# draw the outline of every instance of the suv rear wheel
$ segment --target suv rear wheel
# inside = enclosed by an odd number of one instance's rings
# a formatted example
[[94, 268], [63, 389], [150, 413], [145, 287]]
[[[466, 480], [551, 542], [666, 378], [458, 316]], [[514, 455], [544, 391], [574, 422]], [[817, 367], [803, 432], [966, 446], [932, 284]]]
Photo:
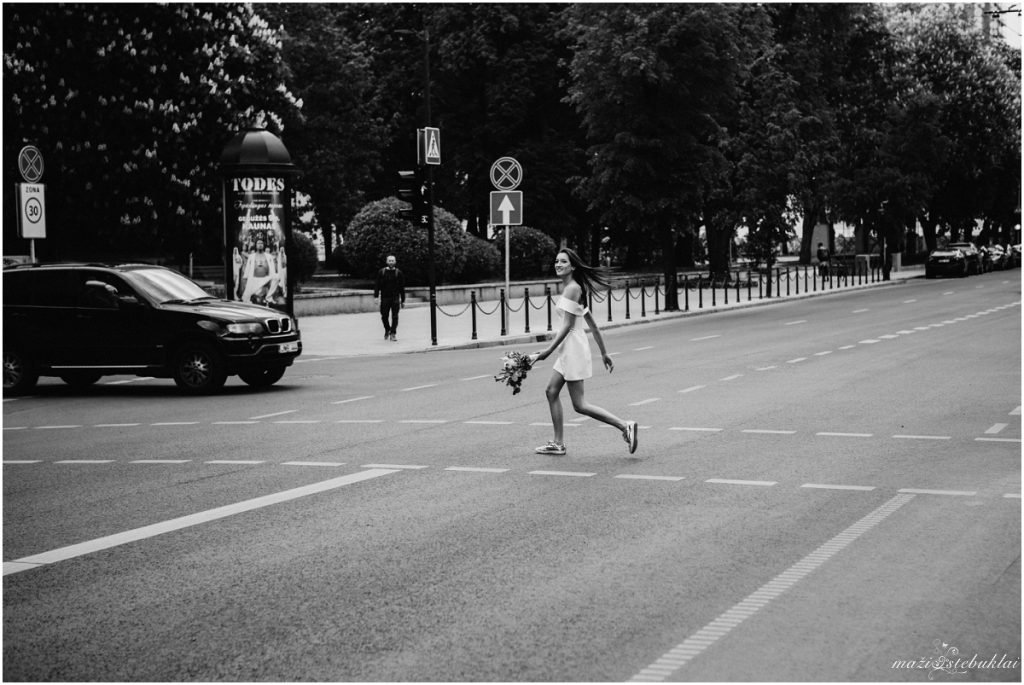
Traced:
[[4, 392], [13, 395], [19, 395], [31, 391], [35, 386], [38, 380], [38, 373], [33, 362], [19, 349], [13, 348], [3, 350], [3, 384]]
[[281, 379], [287, 367], [279, 366], [257, 369], [251, 369], [238, 372], [239, 378], [252, 387], [269, 387]]
[[226, 380], [226, 372], [224, 363], [217, 352], [209, 345], [202, 343], [189, 343], [181, 347], [174, 356], [173, 369], [173, 377], [178, 387], [192, 394], [201, 394], [214, 391], [223, 386]]

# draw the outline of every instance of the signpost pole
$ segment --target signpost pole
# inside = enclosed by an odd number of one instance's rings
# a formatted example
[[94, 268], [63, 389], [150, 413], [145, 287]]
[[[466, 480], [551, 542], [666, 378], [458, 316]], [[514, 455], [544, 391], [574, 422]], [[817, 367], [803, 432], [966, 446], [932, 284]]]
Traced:
[[[504, 225], [505, 249], [505, 292], [511, 294], [510, 285], [510, 237], [511, 225]], [[506, 307], [509, 300], [505, 300]]]

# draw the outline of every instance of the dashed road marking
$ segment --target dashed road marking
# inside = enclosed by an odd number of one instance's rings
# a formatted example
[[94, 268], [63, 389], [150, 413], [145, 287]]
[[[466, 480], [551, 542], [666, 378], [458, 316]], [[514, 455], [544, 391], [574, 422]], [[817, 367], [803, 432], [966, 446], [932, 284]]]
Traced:
[[459, 379], [462, 381], [470, 381], [482, 379], [487, 378], [493, 378], [493, 376], [489, 374], [485, 374], [481, 375]]
[[468, 472], [489, 473], [504, 473], [510, 470], [506, 468], [475, 467], [460, 467], [454, 466], [445, 468], [446, 471]]
[[334, 462], [312, 461], [291, 461], [287, 462], [283, 462], [282, 465], [291, 466], [324, 466], [335, 467], [344, 465], [344, 462]]
[[474, 420], [469, 420], [464, 422], [465, 424], [472, 425], [511, 425], [514, 423], [510, 421]]
[[591, 477], [597, 474], [588, 472], [562, 471], [547, 471], [539, 470], [537, 471], [529, 471], [529, 475], [561, 476], [576, 477]]
[[676, 476], [665, 476], [645, 475], [621, 474], [613, 477], [620, 479], [645, 480], [662, 481], [668, 481], [677, 482], [685, 479], [684, 477]]
[[139, 423], [106, 423], [102, 424], [96, 424], [92, 427], [101, 428], [126, 427], [136, 427], [140, 425]]
[[721, 334], [714, 334], [716, 335], [711, 335], [700, 337], [690, 339], [691, 343], [692, 342], [707, 340], [716, 338], [721, 337]]
[[790, 364], [794, 364], [799, 363], [803, 361], [806, 361], [808, 359], [805, 357], [798, 357], [800, 358], [795, 358], [787, 361], [786, 363]]
[[442, 419], [407, 419], [398, 421], [398, 423], [409, 424], [443, 424], [448, 423], [448, 420]]
[[644, 346], [642, 347], [634, 348], [633, 351], [644, 351], [649, 350], [654, 348], [654, 346]]
[[787, 430], [765, 429], [745, 429], [741, 432], [751, 434], [766, 434], [789, 435], [795, 434], [796, 430]]
[[140, 460], [134, 460], [128, 463], [137, 464], [182, 464], [190, 462], [192, 460], [184, 459], [144, 459]]
[[301, 425], [318, 424], [322, 422], [319, 420], [299, 420], [280, 420], [272, 422], [275, 424], [282, 424]]
[[374, 469], [408, 470], [418, 470], [430, 468], [429, 465], [410, 465], [388, 464], [364, 464], [359, 468]]
[[731, 479], [711, 478], [704, 481], [705, 483], [732, 485], [757, 486], [764, 487], [768, 487], [776, 485], [777, 481], [744, 480]]
[[723, 430], [722, 428], [700, 427], [670, 427], [669, 430], [674, 431], [680, 431], [703, 432], [719, 432]]
[[342, 404], [360, 401], [368, 399], [371, 399], [375, 396], [361, 396], [342, 400], [334, 401], [330, 404]]
[[902, 488], [898, 490], [899, 493], [916, 494], [944, 495], [953, 496], [974, 496], [978, 493], [974, 491], [943, 490], [929, 489]]
[[1010, 412], [1009, 411], [1009, 415], [1021, 415], [1021, 406], [1017, 406], [1015, 409]]
[[80, 460], [61, 460], [52, 462], [56, 464], [68, 464], [72, 465], [85, 464], [102, 464], [113, 463], [115, 460], [87, 459], [82, 459]]
[[435, 387], [438, 385], [436, 384], [424, 384], [426, 385], [415, 386], [401, 389], [400, 392], [409, 392], [424, 389]]
[[213, 421], [212, 424], [215, 425], [252, 425], [258, 423], [258, 421], [252, 420], [235, 420], [231, 421]]
[[643, 400], [631, 403], [627, 406], [640, 406], [660, 401], [662, 398], [649, 398]]
[[863, 308], [861, 309], [857, 309], [852, 311], [854, 314], [867, 312], [870, 311], [868, 308]]
[[151, 426], [180, 426], [197, 425], [200, 423], [197, 421], [190, 421], [186, 422], [157, 422], [149, 424]]
[[842, 350], [847, 350], [855, 348], [855, 345], [843, 345], [845, 346], [841, 346], [837, 349]]
[[273, 413], [250, 417], [251, 420], [259, 420], [281, 416], [297, 412], [299, 410], [287, 410]]
[[846, 485], [836, 484], [819, 484], [807, 483], [800, 486], [804, 488], [836, 490], [859, 491], [872, 491], [876, 488], [872, 486]]
[[866, 340], [862, 340], [857, 344], [862, 344], [866, 345], [875, 344], [881, 341], [874, 339], [864, 339]]
[[203, 463], [218, 465], [259, 465], [266, 462], [262, 460], [209, 460]]
[[335, 423], [342, 424], [378, 424], [383, 423], [383, 419], [342, 419], [340, 420], [336, 420]]
[[734, 374], [720, 379], [718, 379], [722, 382], [726, 382], [737, 379], [743, 376], [743, 374]]
[[924, 435], [911, 435], [897, 434], [890, 437], [897, 439], [928, 440], [950, 440], [952, 436]]
[[740, 624], [812, 572], [912, 499], [913, 495], [899, 494], [830, 540], [764, 585], [666, 653], [648, 667], [641, 670], [629, 680], [635, 682], [659, 682], [672, 679], [673, 674], [709, 648]]
[[83, 425], [42, 425], [35, 428], [37, 430], [49, 430], [70, 429], [81, 428]]
[[987, 434], [998, 434], [1009, 425], [1005, 423], [996, 423], [984, 432]]
[[807, 320], [798, 320], [794, 321], [788, 322], [783, 325], [787, 326], [798, 325], [802, 324], [807, 323]]
[[869, 438], [874, 435], [871, 433], [859, 433], [837, 432], [818, 432], [814, 435], [820, 436], [833, 437], [848, 437]]
[[757, 371], [764, 371], [771, 370], [777, 368], [777, 366], [775, 365], [769, 365], [771, 366], [758, 367], [754, 369]]
[[823, 356], [828, 355], [833, 353], [833, 351], [831, 350], [825, 350], [827, 351], [822, 351], [815, 353], [814, 352], [814, 356]]
[[979, 437], [974, 439], [976, 441], [991, 442], [1016, 443], [1021, 443], [1021, 439], [1005, 438], [991, 438]]
[[707, 387], [704, 385], [696, 385], [677, 391], [682, 394], [692, 392]]

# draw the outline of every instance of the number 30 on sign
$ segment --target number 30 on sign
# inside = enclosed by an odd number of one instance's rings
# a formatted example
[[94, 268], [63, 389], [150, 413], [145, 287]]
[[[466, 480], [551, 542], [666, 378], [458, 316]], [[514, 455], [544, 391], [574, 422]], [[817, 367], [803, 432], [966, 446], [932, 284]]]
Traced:
[[20, 237], [26, 239], [46, 239], [45, 194], [45, 185], [32, 183], [18, 184], [19, 229]]

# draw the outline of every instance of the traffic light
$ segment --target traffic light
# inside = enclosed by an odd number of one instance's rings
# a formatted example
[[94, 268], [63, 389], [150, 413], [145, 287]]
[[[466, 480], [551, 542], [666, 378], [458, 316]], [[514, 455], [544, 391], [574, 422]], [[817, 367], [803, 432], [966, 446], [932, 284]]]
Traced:
[[427, 227], [429, 219], [429, 204], [426, 194], [426, 188], [425, 183], [418, 172], [413, 170], [403, 170], [398, 172], [399, 177], [398, 192], [398, 198], [410, 204], [410, 208], [399, 211], [401, 217], [411, 222], [415, 226]]

